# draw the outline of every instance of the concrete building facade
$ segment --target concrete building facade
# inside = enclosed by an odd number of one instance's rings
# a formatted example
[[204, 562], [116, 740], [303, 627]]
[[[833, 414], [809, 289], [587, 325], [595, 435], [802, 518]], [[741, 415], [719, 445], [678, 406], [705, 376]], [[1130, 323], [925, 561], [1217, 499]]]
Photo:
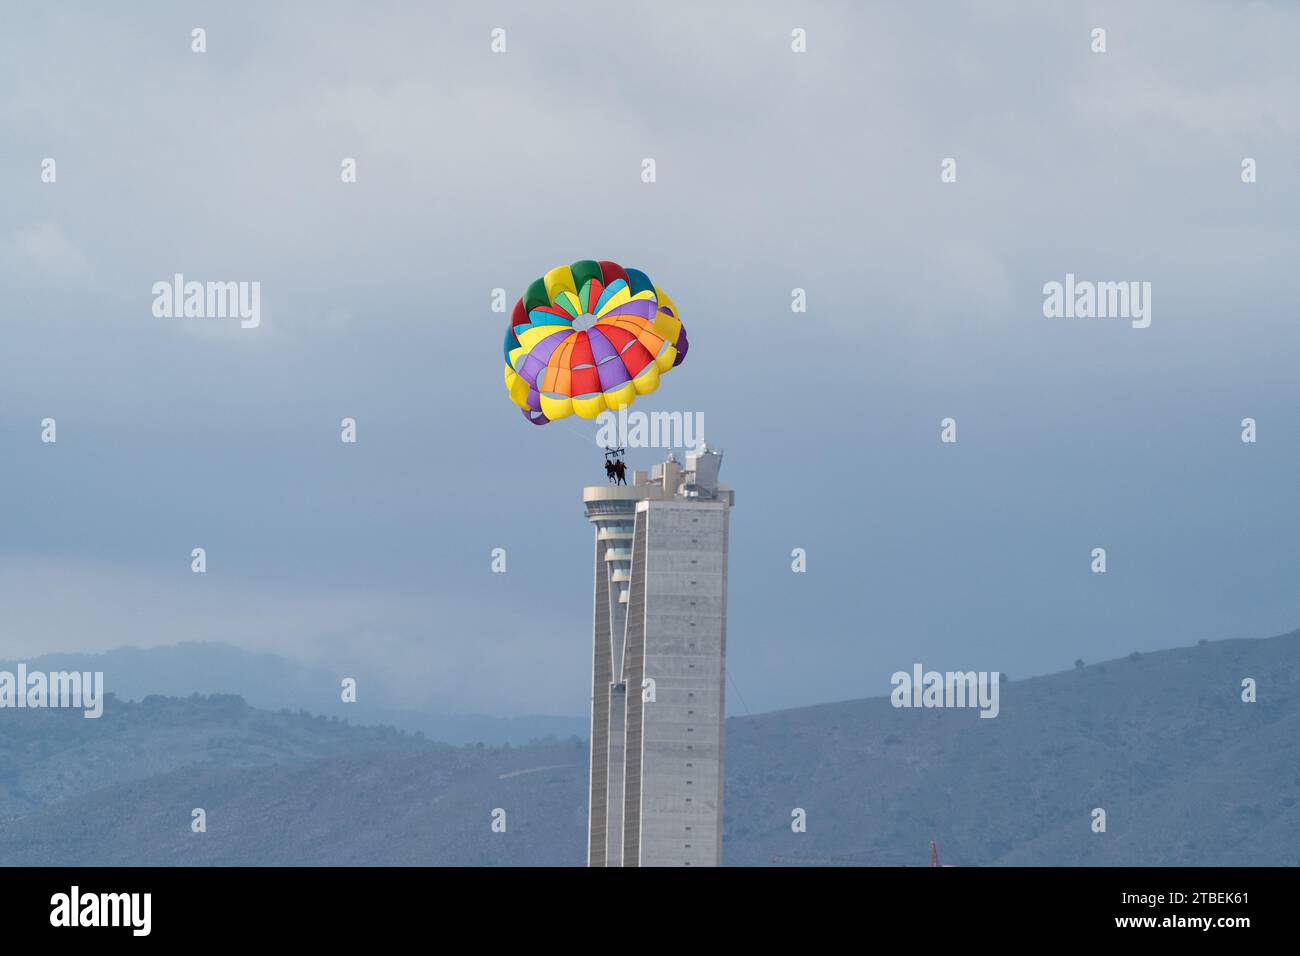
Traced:
[[631, 485], [603, 485], [584, 488], [586, 515], [595, 527], [592, 709], [588, 864], [592, 866], [714, 866], [722, 863], [727, 567], [729, 517], [735, 492], [717, 482], [722, 454], [705, 446], [680, 465], [672, 455], [649, 474], [635, 471]]

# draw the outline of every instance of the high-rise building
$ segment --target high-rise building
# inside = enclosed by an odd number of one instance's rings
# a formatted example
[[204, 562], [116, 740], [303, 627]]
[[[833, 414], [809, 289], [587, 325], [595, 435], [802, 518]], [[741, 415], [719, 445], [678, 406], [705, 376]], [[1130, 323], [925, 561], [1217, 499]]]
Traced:
[[717, 483], [722, 454], [703, 445], [680, 465], [672, 454], [649, 474], [634, 471], [631, 484], [590, 486], [582, 494], [588, 519], [595, 525], [595, 580], [588, 862], [589, 866], [715, 866], [721, 863], [722, 848], [728, 528], [734, 491]]

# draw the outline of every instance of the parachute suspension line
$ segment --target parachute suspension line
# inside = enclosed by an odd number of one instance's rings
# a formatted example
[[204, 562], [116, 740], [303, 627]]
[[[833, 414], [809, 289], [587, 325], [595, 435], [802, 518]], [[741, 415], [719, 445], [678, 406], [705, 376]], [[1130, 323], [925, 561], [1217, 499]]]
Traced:
[[[565, 433], [571, 434], [580, 441], [586, 444], [593, 441], [592, 437], [583, 435], [583, 430], [569, 419], [565, 418], [550, 421], [551, 425], [560, 424], [565, 426]], [[606, 445], [603, 452], [607, 466], [624, 456], [626, 449], [622, 447], [612, 448]]]
[[568, 417], [560, 419], [554, 419], [548, 424], [561, 424], [572, 430], [567, 432], [572, 434], [585, 444], [594, 444], [594, 439], [589, 436], [583, 436], [581, 428], [577, 427]]
[[[581, 428], [567, 418], [551, 420], [550, 424], [562, 424], [566, 426], [566, 433], [572, 434], [585, 444], [595, 442], [591, 436], [584, 436]], [[606, 463], [610, 465], [616, 458], [620, 458], [626, 449], [620, 448], [612, 449], [606, 446], [604, 450]]]
[[727, 672], [727, 677], [731, 684], [732, 688], [735, 692], [738, 699], [747, 715], [752, 714], [741, 694], [732, 672], [728, 669]]

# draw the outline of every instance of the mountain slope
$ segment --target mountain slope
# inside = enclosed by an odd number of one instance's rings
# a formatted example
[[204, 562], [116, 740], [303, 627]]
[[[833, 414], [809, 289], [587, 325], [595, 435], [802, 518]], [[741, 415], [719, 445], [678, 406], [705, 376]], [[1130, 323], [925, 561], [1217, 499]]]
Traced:
[[[1300, 636], [1299, 632], [1274, 639], [1228, 641], [1150, 654], [1003, 685], [1000, 717], [981, 720], [974, 711], [893, 709], [884, 698], [767, 714], [728, 723], [728, 861], [733, 864], [763, 864], [778, 856], [893, 864], [921, 863], [929, 839], [938, 840], [945, 862], [961, 864], [1300, 864]], [[793, 834], [788, 823], [792, 806], [808, 810], [808, 833]], [[1242, 677], [1258, 681], [1259, 702], [1245, 705], [1240, 698]], [[1099, 806], [1107, 812], [1107, 832], [1091, 832], [1091, 811]]]
[[274, 713], [252, 709], [240, 697], [229, 695], [181, 698], [149, 697], [139, 703], [125, 702], [109, 695], [100, 719], [85, 719], [79, 710], [0, 710], [0, 819], [117, 783], [149, 778], [184, 766], [227, 768], [295, 763], [350, 752], [371, 752], [400, 746], [452, 750], [447, 744], [432, 744], [389, 727], [356, 727], [335, 719], [285, 711]]
[[[999, 718], [981, 720], [975, 711], [897, 710], [881, 697], [728, 720], [726, 862], [732, 865], [845, 862], [879, 865], [926, 865], [928, 840], [937, 839], [945, 862], [961, 865], [1300, 864], [1300, 632], [1264, 640], [1233, 640], [1139, 656], [1003, 685]], [[307, 733], [293, 715], [248, 711], [235, 721], [199, 700], [168, 702], [167, 706], [195, 712], [191, 745], [174, 740], [168, 768], [72, 795], [0, 823], [0, 860], [12, 863], [139, 863], [580, 865], [584, 857], [587, 755], [580, 741], [541, 743], [521, 748], [442, 747], [395, 735], [366, 742], [363, 730], [326, 722], [322, 730], [338, 747], [312, 737], [276, 744], [279, 734]], [[184, 722], [166, 709], [132, 716], [143, 723], [115, 753], [120, 760]], [[103, 762], [112, 730], [63, 751], [64, 757]], [[1247, 676], [1258, 681], [1259, 702], [1243, 704], [1239, 684]], [[190, 809], [208, 810], [208, 833], [190, 833]], [[807, 811], [807, 833], [790, 831], [791, 809]], [[1092, 809], [1107, 810], [1106, 833], [1091, 832]], [[494, 807], [506, 810], [506, 833], [489, 828]], [[245, 766], [221, 766], [233, 756]]]
[[[24, 661], [30, 671], [97, 671], [105, 673], [106, 689], [124, 700], [141, 700], [148, 696], [186, 697], [195, 694], [236, 694], [253, 706], [270, 710], [290, 709], [344, 719], [354, 724], [384, 724], [453, 744], [520, 744], [550, 736], [565, 738], [575, 734], [584, 738], [589, 732], [589, 718], [581, 716], [539, 716], [498, 717], [475, 714], [450, 714], [380, 706], [374, 702], [384, 696], [363, 679], [358, 701], [344, 704], [340, 698], [340, 675], [271, 654], [256, 653], [226, 644], [209, 642], [185, 642], [148, 648], [124, 647], [98, 654], [55, 653]], [[16, 661], [0, 661], [0, 671], [16, 671]]]

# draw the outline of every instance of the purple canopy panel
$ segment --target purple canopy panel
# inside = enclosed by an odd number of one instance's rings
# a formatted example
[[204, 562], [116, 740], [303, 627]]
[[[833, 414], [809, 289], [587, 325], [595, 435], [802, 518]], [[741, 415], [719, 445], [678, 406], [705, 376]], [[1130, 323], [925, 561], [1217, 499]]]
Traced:
[[613, 344], [594, 326], [588, 333], [602, 390], [606, 392], [630, 382], [630, 377], [623, 362], [617, 360], [617, 353]]
[[602, 319], [620, 315], [631, 315], [638, 316], [653, 322], [654, 317], [657, 310], [657, 303], [652, 299], [634, 299], [612, 310], [601, 317]]
[[607, 337], [600, 331], [599, 326], [593, 326], [588, 332], [588, 340], [592, 351], [594, 362], [598, 367], [604, 362], [617, 357], [617, 351]]
[[546, 337], [530, 351], [519, 368], [518, 373], [531, 386], [536, 387], [538, 375], [545, 369], [556, 348], [571, 335], [576, 334], [570, 329], [564, 329]]

